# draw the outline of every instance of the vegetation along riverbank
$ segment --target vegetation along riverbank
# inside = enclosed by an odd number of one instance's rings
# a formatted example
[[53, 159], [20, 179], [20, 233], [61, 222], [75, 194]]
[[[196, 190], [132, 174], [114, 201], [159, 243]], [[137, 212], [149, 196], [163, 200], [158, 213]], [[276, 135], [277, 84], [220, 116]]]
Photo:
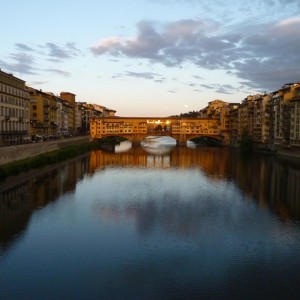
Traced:
[[33, 169], [41, 168], [42, 167], [76, 157], [92, 150], [100, 149], [103, 145], [112, 144], [116, 144], [120, 142], [120, 138], [106, 138], [106, 139], [90, 142], [86, 142], [78, 144], [67, 146], [60, 149], [49, 152], [44, 153], [36, 156], [24, 159], [14, 161], [6, 164], [0, 165], [0, 181], [5, 180], [9, 176], [14, 176], [22, 172], [27, 172]]

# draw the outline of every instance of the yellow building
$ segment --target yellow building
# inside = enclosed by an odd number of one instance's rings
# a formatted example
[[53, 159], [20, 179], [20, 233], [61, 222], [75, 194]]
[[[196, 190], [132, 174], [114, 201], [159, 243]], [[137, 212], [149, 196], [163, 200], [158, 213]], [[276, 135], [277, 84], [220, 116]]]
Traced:
[[29, 141], [29, 94], [25, 86], [25, 81], [22, 80], [10, 74], [4, 72], [0, 70], [0, 145], [10, 144], [15, 143], [21, 143]]
[[31, 135], [34, 136], [42, 136], [43, 138], [47, 138], [51, 136], [56, 136], [58, 128], [57, 122], [58, 98], [51, 93], [47, 93], [30, 87], [28, 89], [30, 93], [30, 113]]

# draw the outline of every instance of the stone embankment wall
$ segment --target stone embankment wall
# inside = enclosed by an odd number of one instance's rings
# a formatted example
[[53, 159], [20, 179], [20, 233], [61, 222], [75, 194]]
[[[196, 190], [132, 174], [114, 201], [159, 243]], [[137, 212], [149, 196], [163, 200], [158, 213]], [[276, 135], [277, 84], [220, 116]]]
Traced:
[[294, 158], [300, 159], [300, 149], [291, 148], [285, 147], [287, 148], [279, 148], [277, 152], [278, 155], [291, 157]]
[[36, 156], [44, 153], [53, 151], [58, 150], [65, 147], [76, 145], [89, 142], [89, 136], [85, 136], [83, 137], [79, 137], [60, 140], [33, 143], [29, 144], [18, 145], [3, 147], [0, 148], [0, 165], [6, 164], [11, 162], [28, 158]]

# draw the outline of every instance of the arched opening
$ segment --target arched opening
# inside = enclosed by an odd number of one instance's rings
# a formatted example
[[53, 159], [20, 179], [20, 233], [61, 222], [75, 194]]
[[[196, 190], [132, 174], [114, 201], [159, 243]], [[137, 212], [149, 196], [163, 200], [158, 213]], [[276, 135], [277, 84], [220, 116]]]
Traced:
[[216, 138], [208, 136], [200, 136], [192, 138], [187, 142], [187, 146], [192, 148], [202, 146], [214, 147], [218, 147], [222, 146], [222, 141]]

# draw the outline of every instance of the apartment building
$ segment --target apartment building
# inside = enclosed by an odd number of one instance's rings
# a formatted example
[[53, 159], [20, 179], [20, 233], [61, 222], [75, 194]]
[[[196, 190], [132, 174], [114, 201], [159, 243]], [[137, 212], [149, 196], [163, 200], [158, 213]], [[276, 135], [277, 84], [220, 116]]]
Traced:
[[293, 144], [296, 145], [297, 143], [299, 131], [299, 124], [298, 105], [300, 95], [299, 92], [300, 83], [292, 84], [286, 84], [274, 94], [273, 98], [274, 116], [273, 114], [274, 128], [274, 143], [277, 145], [289, 145]]
[[254, 99], [253, 122], [253, 141], [257, 144], [268, 144], [270, 140], [270, 112], [271, 98], [271, 94], [265, 94], [263, 95], [257, 95]]
[[241, 139], [242, 136], [246, 134], [250, 136], [253, 136], [253, 129], [254, 109], [254, 99], [258, 97], [258, 95], [255, 96], [249, 95], [241, 102], [238, 113], [238, 125], [239, 123], [238, 130], [238, 139]]
[[220, 118], [220, 116], [224, 107], [226, 107], [230, 104], [229, 103], [219, 99], [218, 99], [208, 102], [208, 106], [203, 109], [200, 110], [200, 116], [203, 118]]
[[85, 102], [80, 102], [76, 104], [78, 105], [78, 111], [81, 111], [81, 129], [82, 133], [88, 133], [90, 129], [90, 122], [91, 118], [95, 118], [111, 116], [115, 116], [116, 111], [111, 109], [107, 109], [106, 107], [96, 104], [89, 104]]
[[25, 81], [22, 80], [10, 74], [3, 72], [0, 68], [0, 145], [14, 144], [19, 143], [27, 142], [29, 139], [29, 94], [25, 86]]
[[[235, 145], [240, 141], [243, 135], [246, 134], [251, 137], [256, 145], [265, 145], [270, 147], [277, 146], [300, 146], [300, 82], [286, 84], [278, 90], [267, 94], [250, 95], [245, 98], [238, 107], [231, 107], [227, 113], [229, 121], [230, 144]], [[220, 115], [220, 121], [223, 117], [224, 111]]]
[[222, 109], [220, 119], [222, 131], [224, 132], [223, 136], [226, 136], [226, 144], [229, 145], [234, 145], [236, 144], [238, 129], [238, 110], [241, 104], [237, 103], [229, 103], [227, 106]]
[[229, 116], [228, 114], [229, 122], [229, 131], [230, 139], [229, 144], [232, 146], [236, 146], [238, 145], [239, 135], [239, 110], [240, 104], [238, 104], [234, 106], [229, 110]]
[[29, 87], [28, 86], [28, 90], [30, 94], [30, 132], [31, 136], [41, 136], [45, 138], [52, 136], [56, 136], [58, 132], [57, 112], [58, 108], [58, 97], [52, 93], [46, 92]]
[[68, 102], [58, 97], [57, 100], [58, 100], [57, 104], [58, 106], [57, 115], [58, 135], [59, 136], [68, 136], [69, 134], [69, 126], [68, 117], [72, 109], [69, 105]]
[[81, 134], [82, 132], [82, 107], [79, 102], [78, 104], [76, 101], [75, 106], [75, 130], [77, 134]]
[[68, 92], [61, 92], [60, 94], [60, 98], [68, 102], [69, 109], [68, 110], [68, 131], [70, 135], [75, 134], [76, 130], [76, 100], [75, 102], [76, 95], [72, 93]]
[[289, 95], [290, 95], [289, 101], [291, 102], [291, 108], [290, 129], [290, 145], [293, 146], [300, 146], [300, 84], [299, 82], [291, 86]]

